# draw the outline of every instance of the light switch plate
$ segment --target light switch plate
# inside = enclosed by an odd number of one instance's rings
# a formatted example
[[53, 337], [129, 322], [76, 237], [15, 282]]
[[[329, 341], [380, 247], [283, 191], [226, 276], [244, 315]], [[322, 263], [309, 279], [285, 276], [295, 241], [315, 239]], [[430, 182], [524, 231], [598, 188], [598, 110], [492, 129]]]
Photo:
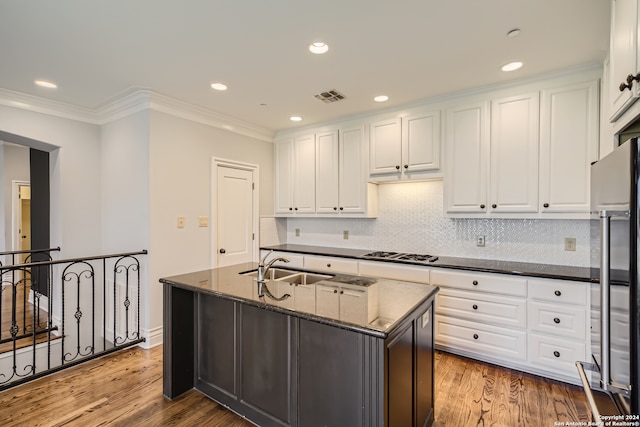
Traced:
[[179, 216], [177, 219], [177, 228], [184, 228], [185, 226], [185, 217], [183, 216]]
[[199, 216], [198, 221], [199, 219], [199, 227], [208, 227], [208, 217], [206, 216]]

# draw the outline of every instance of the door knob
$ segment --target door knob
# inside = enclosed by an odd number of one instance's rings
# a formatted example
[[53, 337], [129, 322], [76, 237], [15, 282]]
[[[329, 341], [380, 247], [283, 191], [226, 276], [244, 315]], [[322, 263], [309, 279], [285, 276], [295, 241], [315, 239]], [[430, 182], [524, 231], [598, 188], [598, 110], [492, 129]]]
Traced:
[[227, 252], [226, 251], [224, 248], [221, 248], [219, 251], [219, 253], [223, 254]]

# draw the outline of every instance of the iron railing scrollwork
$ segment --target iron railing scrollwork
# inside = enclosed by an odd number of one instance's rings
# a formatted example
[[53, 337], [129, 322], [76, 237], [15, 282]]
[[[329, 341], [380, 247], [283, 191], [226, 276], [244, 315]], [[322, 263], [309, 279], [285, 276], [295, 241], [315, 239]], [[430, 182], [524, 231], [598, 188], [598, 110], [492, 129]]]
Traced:
[[[60, 248], [32, 251], [22, 263], [13, 264], [21, 251], [0, 253], [6, 257], [11, 255], [12, 265], [0, 265], [0, 391], [65, 368], [145, 341], [140, 332], [141, 292], [141, 269], [140, 256], [148, 254], [146, 250], [141, 251], [70, 259], [54, 260], [47, 254]], [[39, 253], [38, 260], [32, 260], [31, 253]], [[11, 314], [3, 319], [2, 312]]]

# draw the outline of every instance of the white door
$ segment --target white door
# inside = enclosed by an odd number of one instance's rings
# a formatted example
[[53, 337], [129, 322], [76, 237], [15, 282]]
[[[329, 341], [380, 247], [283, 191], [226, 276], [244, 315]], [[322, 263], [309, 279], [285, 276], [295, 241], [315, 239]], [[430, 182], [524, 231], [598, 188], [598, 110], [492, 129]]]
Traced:
[[214, 160], [215, 176], [213, 215], [215, 223], [213, 234], [215, 267], [219, 267], [253, 261], [256, 246], [255, 242], [257, 209], [254, 194], [254, 176], [255, 170], [225, 164], [221, 164]]

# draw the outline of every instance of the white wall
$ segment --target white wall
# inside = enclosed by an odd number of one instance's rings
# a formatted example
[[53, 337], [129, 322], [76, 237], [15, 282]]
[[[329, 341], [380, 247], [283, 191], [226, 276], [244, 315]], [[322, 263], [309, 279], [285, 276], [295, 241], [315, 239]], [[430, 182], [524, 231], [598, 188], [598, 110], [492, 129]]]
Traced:
[[60, 258], [70, 258], [100, 253], [101, 247], [101, 198], [99, 189], [101, 180], [100, 143], [100, 129], [96, 125], [0, 105], [0, 130], [47, 143], [50, 149], [51, 199], [51, 247], [61, 246]]
[[[157, 281], [162, 277], [211, 268], [211, 227], [198, 227], [197, 216], [211, 216], [210, 210], [211, 198], [211, 158], [216, 157], [259, 165], [260, 213], [273, 213], [273, 147], [271, 143], [258, 140], [156, 111], [150, 111], [150, 153], [149, 162], [150, 208], [149, 283], [150, 297], [148, 302], [150, 309], [149, 328], [153, 329], [162, 326], [162, 286]], [[185, 228], [177, 229], [177, 216], [185, 216]]]
[[[578, 266], [589, 267], [591, 258], [590, 247], [590, 220], [553, 220], [453, 219], [445, 218], [443, 214], [443, 181], [432, 181], [396, 184], [380, 184], [378, 189], [379, 205], [379, 215], [377, 219], [305, 219], [287, 218], [287, 244], [298, 244], [421, 253], [444, 256], [476, 258]], [[564, 251], [564, 237], [576, 238], [577, 251]], [[476, 247], [476, 235], [485, 235], [486, 247]], [[349, 240], [343, 240], [343, 230], [349, 230]], [[295, 236], [295, 228], [300, 229], [300, 237]]]

